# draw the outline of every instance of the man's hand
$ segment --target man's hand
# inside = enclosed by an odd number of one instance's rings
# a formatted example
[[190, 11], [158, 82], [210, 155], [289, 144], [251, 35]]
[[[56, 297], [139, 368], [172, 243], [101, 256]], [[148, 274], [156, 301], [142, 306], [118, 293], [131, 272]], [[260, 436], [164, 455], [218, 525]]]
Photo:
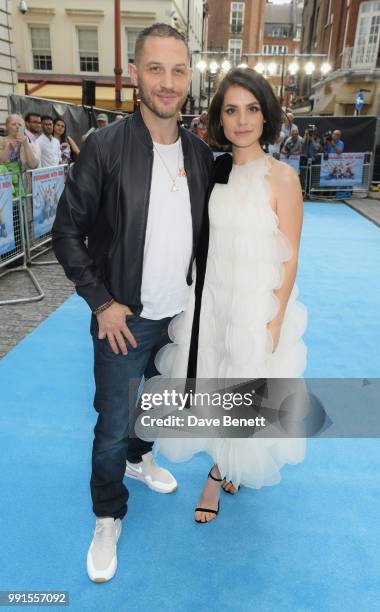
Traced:
[[126, 346], [125, 339], [128, 341], [133, 348], [137, 348], [137, 343], [133, 335], [129, 329], [126, 322], [126, 317], [133, 314], [129, 307], [123, 305], [116, 302], [114, 302], [110, 307], [97, 315], [99, 330], [98, 337], [101, 341], [107, 338], [112, 349], [115, 354], [119, 354], [119, 348], [123, 355], [127, 355], [128, 351]]

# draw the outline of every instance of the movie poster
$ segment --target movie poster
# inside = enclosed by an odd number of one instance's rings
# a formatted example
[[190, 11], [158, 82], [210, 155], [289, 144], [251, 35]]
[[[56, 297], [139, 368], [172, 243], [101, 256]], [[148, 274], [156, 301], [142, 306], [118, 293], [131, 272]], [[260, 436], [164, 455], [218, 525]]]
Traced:
[[1, 256], [15, 249], [15, 239], [13, 219], [12, 183], [12, 175], [0, 175], [0, 256]]
[[323, 160], [321, 165], [320, 186], [327, 187], [345, 187], [359, 185], [363, 184], [363, 179], [364, 153], [345, 153], [338, 155], [329, 155], [327, 160]]
[[34, 237], [38, 238], [50, 232], [55, 219], [58, 202], [64, 187], [65, 172], [63, 167], [58, 167], [47, 169], [39, 169], [32, 172], [32, 187], [33, 209], [33, 219]]

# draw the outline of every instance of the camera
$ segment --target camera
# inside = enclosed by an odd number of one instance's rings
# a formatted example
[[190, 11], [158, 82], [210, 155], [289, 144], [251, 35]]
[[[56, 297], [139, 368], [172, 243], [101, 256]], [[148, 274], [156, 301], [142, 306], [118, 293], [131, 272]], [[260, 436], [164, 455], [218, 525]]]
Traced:
[[28, 8], [26, 0], [20, 0], [18, 8], [22, 14], [26, 14], [28, 10]]
[[308, 132], [315, 132], [316, 130], [316, 126], [312, 124], [308, 125], [307, 128]]
[[325, 140], [329, 142], [330, 141], [332, 140], [332, 131], [330, 130], [326, 132], [325, 132], [324, 136]]

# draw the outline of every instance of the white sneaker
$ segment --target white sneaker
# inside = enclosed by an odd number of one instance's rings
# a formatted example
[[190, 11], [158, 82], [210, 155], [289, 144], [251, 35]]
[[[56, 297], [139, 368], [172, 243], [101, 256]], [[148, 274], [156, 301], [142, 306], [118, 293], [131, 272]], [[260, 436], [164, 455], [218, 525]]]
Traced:
[[90, 546], [87, 557], [87, 570], [89, 578], [95, 582], [105, 582], [110, 580], [116, 572], [117, 566], [117, 551], [116, 553], [117, 544], [121, 531], [121, 520], [110, 517], [102, 518], [96, 517], [96, 526], [93, 539]]
[[157, 492], [164, 493], [169, 493], [174, 492], [177, 488], [177, 482], [169, 471], [156, 465], [152, 453], [149, 452], [142, 456], [142, 461], [139, 463], [134, 463], [126, 462], [126, 470], [125, 475], [128, 477], [143, 481], [149, 488]]

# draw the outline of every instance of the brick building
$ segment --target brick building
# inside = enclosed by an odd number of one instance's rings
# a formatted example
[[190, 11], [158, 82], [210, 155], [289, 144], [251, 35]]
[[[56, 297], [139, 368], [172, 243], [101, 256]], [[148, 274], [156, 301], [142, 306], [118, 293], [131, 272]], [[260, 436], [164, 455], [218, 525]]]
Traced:
[[206, 45], [207, 51], [219, 51], [230, 56], [231, 63], [239, 63], [242, 56], [248, 53], [259, 52], [262, 47], [266, 0], [247, 0], [240, 2], [236, 2], [229, 0], [208, 0], [208, 33]]
[[272, 4], [271, 0], [248, 0], [237, 2], [230, 0], [208, 0], [207, 5], [208, 12], [207, 31], [204, 59], [209, 63], [212, 59], [219, 64], [214, 73], [207, 71], [203, 85], [204, 97], [208, 102], [222, 73], [221, 65], [227, 58], [233, 67], [242, 63], [255, 67], [259, 62], [264, 64], [263, 74], [271, 83], [284, 104], [289, 104], [292, 95], [288, 89], [294, 83], [288, 74], [287, 67], [295, 53], [299, 50], [301, 36], [303, 0], [292, 0], [286, 5]]
[[288, 4], [283, 5], [273, 4], [267, 1], [265, 16], [264, 36], [262, 50], [263, 54], [262, 61], [266, 69], [265, 71], [276, 93], [284, 105], [289, 106], [292, 100], [295, 83], [294, 78], [289, 75], [288, 66], [296, 54], [300, 51], [300, 47], [302, 24], [302, 18], [303, 0], [293, 0]]
[[204, 52], [201, 57], [209, 66], [212, 59], [219, 66], [213, 70], [207, 69], [201, 81], [201, 92], [200, 97], [203, 107], [208, 107], [213, 93], [223, 73], [221, 66], [224, 60], [228, 60], [232, 66], [236, 66], [243, 62], [254, 65], [255, 60], [247, 54], [260, 52], [263, 42], [263, 38], [266, 0], [248, 0], [237, 2], [230, 0], [207, 0], [207, 15], [205, 33]]
[[300, 86], [300, 93], [305, 96], [311, 94], [313, 114], [353, 115], [355, 111], [355, 99], [358, 91], [363, 90], [365, 106], [360, 114], [377, 115], [380, 96], [380, 63], [379, 52], [380, 30], [380, 0], [305, 0], [303, 15], [303, 30], [301, 48], [302, 53], [326, 53], [333, 70], [324, 78], [316, 74], [311, 83], [304, 79]]

